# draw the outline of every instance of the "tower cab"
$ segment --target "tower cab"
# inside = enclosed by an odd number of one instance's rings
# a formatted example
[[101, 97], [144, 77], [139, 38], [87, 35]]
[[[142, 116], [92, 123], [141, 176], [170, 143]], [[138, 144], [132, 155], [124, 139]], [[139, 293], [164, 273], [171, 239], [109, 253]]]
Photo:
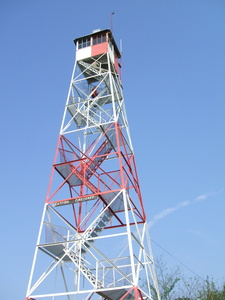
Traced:
[[[76, 59], [79, 64], [79, 61], [84, 61], [90, 63], [95, 59], [98, 58], [105, 53], [108, 53], [110, 58], [111, 63], [113, 64], [117, 73], [119, 73], [119, 66], [120, 68], [119, 60], [121, 56], [117, 46], [110, 29], [103, 30], [94, 30], [91, 34], [75, 39], [74, 41], [76, 48]], [[105, 61], [105, 66], [107, 69], [107, 61]], [[102, 62], [104, 64], [104, 58]]]

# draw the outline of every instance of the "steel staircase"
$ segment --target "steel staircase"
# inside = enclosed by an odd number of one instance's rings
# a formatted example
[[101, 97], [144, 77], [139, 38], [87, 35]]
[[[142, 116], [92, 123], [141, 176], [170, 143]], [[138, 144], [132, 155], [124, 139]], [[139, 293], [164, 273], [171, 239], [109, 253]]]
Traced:
[[[108, 223], [111, 219], [113, 215], [111, 211], [107, 210], [106, 210], [100, 219], [97, 220], [91, 227], [87, 229], [83, 235], [82, 235], [84, 239], [88, 239], [88, 244], [86, 241], [84, 244], [85, 247], [89, 248], [91, 243], [95, 242], [93, 241], [95, 240], [89, 238], [94, 238], [98, 237], [107, 225]], [[86, 249], [84, 248], [82, 248], [82, 254], [84, 254], [86, 253]]]
[[[66, 162], [59, 164], [54, 165], [55, 168], [64, 179], [67, 179], [68, 183], [72, 186], [76, 186], [80, 185], [84, 183], [84, 179], [85, 180], [89, 180], [91, 177], [97, 170], [103, 162], [107, 157], [107, 153], [108, 154], [112, 151], [113, 147], [112, 143], [107, 139], [105, 139], [105, 140], [100, 146], [94, 154], [93, 156], [94, 158], [93, 160], [89, 159], [89, 161], [83, 165], [81, 170], [80, 164], [79, 166], [75, 168], [70, 162]], [[114, 131], [110, 138], [113, 139], [113, 135], [115, 135]], [[95, 192], [96, 192], [96, 188], [93, 188]], [[73, 173], [71, 174], [72, 169]]]
[[80, 269], [83, 274], [89, 281], [93, 286], [97, 288], [101, 288], [103, 287], [100, 281], [97, 280], [95, 276], [91, 271], [84, 263], [81, 258], [78, 257], [72, 249], [66, 247], [65, 246], [64, 251], [68, 257], [69, 256], [72, 262]]
[[97, 121], [92, 117], [93, 113], [90, 109], [94, 104], [92, 103], [93, 104], [89, 106], [89, 110], [88, 108], [82, 110], [78, 108], [77, 109], [77, 104], [71, 104], [67, 105], [67, 108], [70, 114], [76, 123], [78, 127], [85, 126], [87, 125], [87, 121], [88, 119], [89, 125], [96, 125], [97, 123]]
[[103, 161], [107, 158], [107, 154], [108, 154], [112, 151], [113, 147], [113, 145], [106, 139], [98, 149], [93, 156], [94, 157], [95, 157], [94, 159], [87, 163], [86, 178], [86, 179], [90, 179], [90, 178], [95, 171], [99, 168]]

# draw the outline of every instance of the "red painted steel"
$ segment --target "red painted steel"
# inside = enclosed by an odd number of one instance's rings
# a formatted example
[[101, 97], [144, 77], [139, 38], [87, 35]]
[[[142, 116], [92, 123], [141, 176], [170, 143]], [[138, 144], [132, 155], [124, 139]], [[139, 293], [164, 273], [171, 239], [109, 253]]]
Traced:
[[[72, 205], [73, 209], [75, 223], [79, 227], [82, 222], [83, 206], [83, 201], [88, 201], [86, 197], [97, 197], [97, 200], [93, 200], [97, 208], [101, 204], [108, 206], [105, 196], [110, 195], [115, 195], [123, 189], [130, 190], [134, 189], [139, 199], [140, 209], [132, 198], [130, 198], [135, 214], [139, 217], [141, 223], [145, 221], [145, 215], [136, 168], [135, 163], [134, 156], [131, 152], [124, 138], [121, 130], [119, 124], [114, 123], [107, 129], [100, 139], [96, 138], [84, 153], [75, 145], [64, 136], [60, 136], [56, 151], [56, 155], [61, 162], [56, 163], [57, 159], [55, 157], [52, 174], [56, 172], [62, 177], [62, 181], [53, 193], [48, 195], [46, 201], [51, 204], [55, 204], [55, 206], [66, 204]], [[116, 156], [116, 162], [112, 170], [105, 170], [104, 162], [111, 156]], [[64, 186], [68, 186], [70, 194], [67, 198], [54, 200], [56, 196]], [[113, 228], [125, 225], [124, 221], [121, 220], [117, 212], [109, 208], [119, 223], [119, 225], [111, 224]], [[96, 146], [97, 148], [92, 156], [88, 156]], [[110, 141], [109, 135], [115, 137], [115, 141]], [[73, 158], [69, 160], [69, 155]], [[78, 205], [78, 209], [74, 208]], [[90, 216], [88, 220], [92, 218]]]

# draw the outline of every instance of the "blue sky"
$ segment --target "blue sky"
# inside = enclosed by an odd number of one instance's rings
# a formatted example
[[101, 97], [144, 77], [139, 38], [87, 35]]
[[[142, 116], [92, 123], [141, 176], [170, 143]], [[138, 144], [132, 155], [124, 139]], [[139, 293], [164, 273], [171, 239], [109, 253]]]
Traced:
[[143, 196], [149, 224], [154, 256], [159, 257], [162, 253], [172, 266], [178, 263], [161, 249], [158, 244], [201, 277], [212, 276], [217, 280], [225, 280], [224, 200], [225, 196], [225, 84], [225, 2], [221, 0], [167, 0], [81, 1], [70, 0], [10, 1], [2, 0], [0, 4], [1, 47], [0, 56], [0, 91], [2, 108], [1, 125], [1, 222], [2, 233], [0, 264], [1, 298], [5, 300], [24, 299], [54, 154], [74, 61], [74, 49], [73, 39], [90, 33], [97, 28], [105, 29], [110, 27], [110, 15], [114, 10], [113, 21], [113, 31], [117, 44], [122, 38], [123, 46], [123, 81], [125, 101]]

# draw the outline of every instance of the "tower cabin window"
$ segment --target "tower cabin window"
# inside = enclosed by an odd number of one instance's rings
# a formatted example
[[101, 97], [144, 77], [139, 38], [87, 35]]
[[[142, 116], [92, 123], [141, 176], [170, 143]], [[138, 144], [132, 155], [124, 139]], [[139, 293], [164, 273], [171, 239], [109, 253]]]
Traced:
[[91, 42], [90, 37], [86, 37], [88, 38], [84, 38], [78, 41], [78, 49], [84, 48], [90, 46], [91, 44]]
[[101, 43], [106, 42], [106, 33], [98, 35], [97, 35], [93, 37], [93, 45], [96, 45]]

